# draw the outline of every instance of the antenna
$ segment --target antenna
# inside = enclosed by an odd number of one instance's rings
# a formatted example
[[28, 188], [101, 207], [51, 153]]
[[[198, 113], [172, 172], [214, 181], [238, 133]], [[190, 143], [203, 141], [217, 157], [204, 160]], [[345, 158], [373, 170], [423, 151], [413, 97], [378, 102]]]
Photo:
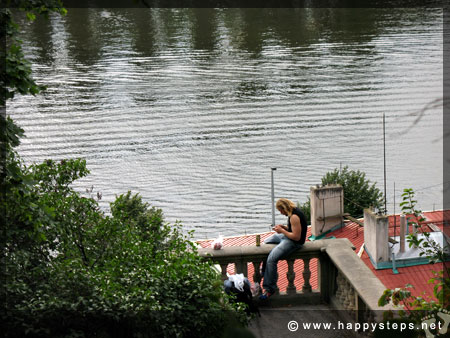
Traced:
[[394, 239], [396, 236], [396, 226], [397, 228], [396, 221], [396, 211], [395, 196], [396, 190], [395, 181], [394, 183], [394, 193], [393, 197], [394, 203], [394, 207], [393, 205], [394, 210], [393, 215], [394, 213]]
[[383, 141], [384, 159], [384, 205], [385, 203], [384, 213], [387, 214], [387, 208], [386, 189], [386, 147], [385, 128], [385, 113], [383, 113]]

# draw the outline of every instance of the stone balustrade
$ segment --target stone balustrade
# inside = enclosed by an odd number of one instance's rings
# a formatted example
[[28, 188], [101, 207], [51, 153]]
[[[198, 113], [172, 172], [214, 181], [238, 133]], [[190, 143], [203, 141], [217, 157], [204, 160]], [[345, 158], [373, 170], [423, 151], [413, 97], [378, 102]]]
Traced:
[[[286, 292], [278, 292], [270, 298], [270, 302], [272, 306], [303, 304], [311, 304], [328, 303], [338, 310], [345, 310], [350, 319], [359, 322], [380, 321], [382, 312], [393, 308], [378, 306], [378, 299], [386, 288], [365, 264], [355, 253], [351, 243], [347, 238], [342, 239], [329, 239], [306, 242], [304, 246], [286, 259], [288, 270], [286, 275], [288, 282]], [[199, 249], [199, 254], [207, 259], [210, 259], [221, 266], [223, 280], [227, 279], [227, 271], [228, 265], [234, 263], [237, 273], [242, 273], [248, 277], [248, 266], [252, 263], [254, 272], [250, 279], [257, 283], [261, 283], [260, 265], [275, 245], [267, 244], [260, 246], [240, 246], [226, 247], [220, 250], [205, 248]], [[318, 284], [318, 290], [313, 290], [310, 283], [311, 277], [310, 263], [313, 258], [318, 258], [317, 270]], [[297, 273], [302, 273], [303, 281], [302, 289], [297, 289], [294, 282]], [[294, 266], [296, 260], [303, 260], [303, 271], [295, 271]]]

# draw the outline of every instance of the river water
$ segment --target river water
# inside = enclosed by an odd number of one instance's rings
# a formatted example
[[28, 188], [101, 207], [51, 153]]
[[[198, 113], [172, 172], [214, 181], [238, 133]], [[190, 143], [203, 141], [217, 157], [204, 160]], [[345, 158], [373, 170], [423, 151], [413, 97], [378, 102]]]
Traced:
[[[106, 209], [115, 196], [130, 190], [140, 194], [146, 202], [163, 209], [167, 221], [181, 220], [186, 229], [194, 229], [196, 238], [246, 234], [268, 230], [271, 222], [271, 167], [275, 167], [275, 196], [305, 203], [311, 186], [317, 184], [326, 172], [348, 165], [350, 169], [361, 170], [383, 191], [383, 135], [382, 114], [386, 114], [386, 160], [388, 211], [394, 212], [394, 183], [397, 213], [402, 189], [411, 187], [416, 190], [420, 209], [425, 210], [442, 209], [443, 151], [442, 131], [443, 61], [443, 14], [441, 9], [69, 9], [66, 17], [55, 16], [29, 24], [22, 20], [25, 54], [32, 61], [35, 79], [49, 87], [43, 95], [17, 97], [8, 104], [8, 112], [25, 130], [27, 136], [18, 149], [28, 163], [41, 160], [84, 157], [92, 174], [74, 185], [81, 192], [92, 186], [103, 195], [101, 206]], [[283, 215], [276, 215], [276, 222], [285, 222]]]

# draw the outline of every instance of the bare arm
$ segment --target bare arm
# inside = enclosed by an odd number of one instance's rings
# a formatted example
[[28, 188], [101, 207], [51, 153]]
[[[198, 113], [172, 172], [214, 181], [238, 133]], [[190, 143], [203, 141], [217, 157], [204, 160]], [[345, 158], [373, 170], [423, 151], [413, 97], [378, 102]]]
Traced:
[[277, 225], [274, 229], [277, 233], [281, 233], [283, 234], [290, 239], [296, 241], [300, 240], [301, 236], [301, 223], [299, 217], [296, 215], [291, 215], [290, 220], [292, 232], [288, 232], [286, 226]]

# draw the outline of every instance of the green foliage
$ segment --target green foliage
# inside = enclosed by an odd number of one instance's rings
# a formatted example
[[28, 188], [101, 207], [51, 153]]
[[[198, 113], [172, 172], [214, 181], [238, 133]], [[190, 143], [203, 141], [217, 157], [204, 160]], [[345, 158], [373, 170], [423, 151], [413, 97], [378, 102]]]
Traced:
[[44, 86], [37, 85], [31, 75], [31, 67], [29, 62], [25, 59], [20, 44], [11, 44], [6, 57], [6, 81], [11, 86], [2, 88], [2, 99], [1, 103], [4, 104], [5, 100], [14, 97], [15, 93], [34, 95], [47, 88]]
[[[343, 186], [344, 192], [344, 212], [348, 213], [352, 216], [357, 218], [362, 216], [364, 208], [372, 207], [381, 208], [383, 200], [383, 193], [376, 187], [376, 183], [370, 184], [370, 180], [366, 179], [366, 174], [360, 171], [349, 170], [347, 165], [342, 170], [336, 169], [334, 171], [326, 173], [322, 178], [322, 185], [333, 184], [339, 184]], [[311, 214], [310, 198], [303, 204], [298, 204], [310, 223], [310, 212]]]
[[[412, 295], [411, 290], [415, 287], [407, 283], [404, 288], [386, 289], [383, 293], [378, 302], [378, 306], [384, 306], [388, 304], [392, 304], [396, 307], [400, 309], [399, 314], [402, 318], [408, 318], [419, 324], [423, 318], [428, 315], [436, 315], [438, 311], [442, 309], [442, 304], [441, 304], [423, 294], [423, 297], [416, 297]], [[391, 319], [393, 313], [388, 312], [384, 315]]]
[[335, 169], [334, 171], [326, 173], [322, 179], [322, 185], [333, 184], [339, 184], [343, 186], [344, 192], [344, 211], [354, 217], [359, 217], [363, 215], [364, 208], [372, 207], [381, 208], [383, 195], [381, 191], [376, 187], [376, 183], [370, 184], [370, 180], [366, 179], [366, 174], [360, 171], [349, 170], [347, 165], [341, 170]]
[[[128, 223], [137, 229], [145, 240], [151, 237], [155, 238], [155, 232], [161, 231], [163, 223], [163, 215], [162, 210], [154, 207], [150, 207], [147, 203], [142, 203], [142, 198], [138, 195], [131, 195], [131, 191], [126, 194], [118, 196], [113, 204], [111, 204], [111, 210], [113, 217], [119, 220], [125, 224]], [[164, 236], [169, 234], [164, 234]]]
[[0, 62], [5, 65], [4, 71], [1, 75], [1, 86], [0, 105], [4, 106], [7, 100], [13, 98], [16, 93], [35, 95], [47, 87], [38, 85], [32, 77], [31, 65], [25, 58], [21, 47], [22, 41], [17, 38], [18, 30], [18, 26], [14, 21], [12, 13], [9, 8], [15, 8], [25, 12], [28, 20], [33, 21], [37, 15], [43, 15], [48, 18], [49, 13], [55, 12], [65, 16], [66, 12], [60, 0], [35, 0], [31, 1], [19, 0], [6, 1], [5, 7], [0, 10], [0, 16], [6, 39], [6, 53], [2, 53]]
[[[229, 320], [246, 323], [245, 313], [229, 303], [228, 296], [223, 292], [221, 278], [209, 262], [200, 258], [191, 239], [191, 232], [184, 236], [180, 224], [171, 225], [164, 223], [162, 211], [143, 202], [140, 196], [129, 193], [119, 196], [111, 205], [111, 215], [107, 215], [100, 209], [97, 201], [83, 196], [72, 188], [72, 182], [89, 174], [85, 160], [79, 159], [56, 161], [50, 160], [26, 167], [15, 149], [24, 133], [9, 117], [1, 115], [0, 152], [0, 220], [2, 225], [1, 288], [2, 309], [0, 323], [4, 337], [173, 337], [220, 336]], [[7, 40], [7, 52], [1, 57], [7, 69], [1, 75], [2, 86], [1, 105], [16, 94], [35, 94], [44, 89], [32, 79], [30, 64], [25, 60], [21, 47], [21, 41], [17, 39], [18, 26], [14, 23], [9, 7], [22, 9], [30, 20], [41, 14], [47, 16], [50, 12], [66, 13], [60, 0], [39, 0], [23, 1], [8, 1], [0, 13]]]
[[5, 248], [2, 263], [6, 270], [4, 278], [6, 310], [2, 315], [2, 323], [7, 323], [3, 330], [6, 337], [25, 336], [69, 336], [78, 337], [99, 336], [182, 337], [197, 336], [220, 336], [227, 320], [227, 312], [236, 313], [222, 289], [221, 277], [212, 267], [211, 263], [200, 258], [189, 235], [183, 235], [180, 224], [169, 225], [163, 222], [162, 211], [143, 202], [140, 196], [129, 193], [120, 196], [111, 204], [112, 216], [107, 216], [99, 209], [97, 200], [81, 196], [70, 187], [73, 181], [88, 174], [85, 161], [79, 160], [50, 161], [22, 168], [25, 175], [31, 176], [31, 183], [23, 194], [23, 182], [11, 187], [3, 196], [6, 229]]
[[448, 263], [448, 253], [437, 243], [430, 238], [430, 233], [425, 231], [421, 232], [421, 239], [418, 235], [421, 228], [421, 222], [425, 221], [421, 215], [421, 211], [416, 209], [417, 200], [413, 199], [415, 194], [413, 189], [404, 189], [402, 196], [403, 201], [400, 204], [402, 210], [407, 216], [408, 222], [417, 230], [407, 236], [409, 247], [415, 247], [420, 249], [420, 256], [425, 256], [433, 263], [442, 262], [443, 266], [443, 270], [439, 271], [433, 271], [434, 277], [427, 281], [430, 284], [434, 284], [433, 293], [435, 299], [423, 294], [423, 297], [419, 297], [413, 296], [410, 290], [413, 286], [408, 284], [403, 288], [398, 288], [394, 290], [386, 289], [378, 302], [379, 306], [384, 306], [390, 303], [397, 307], [401, 308], [400, 315], [417, 323], [421, 322], [425, 316], [436, 316], [439, 311], [450, 307], [450, 283]]
[[2, 133], [0, 135], [0, 143], [2, 147], [1, 150], [2, 154], [4, 154], [20, 144], [20, 138], [24, 136], [24, 130], [13, 123], [12, 119], [9, 117], [0, 119]]
[[[143, 202], [140, 196], [129, 193], [119, 196], [111, 205], [111, 215], [107, 215], [100, 209], [97, 201], [83, 196], [72, 188], [72, 182], [89, 174], [85, 160], [79, 159], [56, 161], [50, 160], [26, 167], [14, 148], [19, 145], [23, 132], [9, 117], [0, 116], [1, 129], [0, 142], [1, 159], [0, 164], [0, 220], [3, 227], [1, 265], [3, 269], [1, 276], [1, 299], [4, 300], [0, 319], [2, 332], [5, 337], [169, 337], [220, 336], [229, 319], [245, 322], [245, 314], [229, 302], [218, 273], [212, 268], [211, 263], [200, 258], [190, 238], [191, 234], [183, 235], [180, 223], [172, 225], [164, 223], [162, 211]], [[7, 71], [1, 74], [2, 87], [1, 105], [16, 94], [35, 94], [44, 88], [32, 80], [30, 64], [24, 59], [20, 41], [16, 38], [18, 27], [13, 21], [11, 13], [6, 7], [0, 13], [5, 26], [8, 50], [3, 56]], [[37, 15], [54, 12], [65, 13], [59, 0], [34, 0], [30, 1], [11, 1], [5, 6], [19, 8], [25, 11], [29, 20], [34, 20]]]
[[420, 256], [425, 256], [429, 259], [431, 263], [444, 262], [444, 266], [448, 260], [448, 252], [443, 249], [438, 243], [430, 239], [430, 233], [426, 231], [421, 231], [422, 239], [417, 236], [420, 228], [421, 230], [420, 224], [425, 221], [420, 210], [416, 209], [417, 200], [414, 200], [415, 193], [414, 193], [413, 189], [404, 189], [402, 196], [403, 201], [400, 204], [403, 214], [404, 212], [407, 216], [408, 223], [415, 229], [414, 233], [410, 234], [407, 236], [409, 247], [416, 247], [421, 249]]
[[304, 203], [303, 204], [297, 203], [297, 205], [304, 214], [306, 219], [307, 219], [308, 224], [311, 224], [311, 210], [310, 199], [308, 196], [308, 200]]
[[20, 164], [14, 151], [14, 148], [20, 144], [20, 137], [23, 137], [24, 133], [23, 129], [19, 127], [13, 122], [11, 118], [0, 115], [0, 183], [3, 190], [5, 187], [7, 176], [9, 181], [17, 181], [22, 179], [20, 169]]

